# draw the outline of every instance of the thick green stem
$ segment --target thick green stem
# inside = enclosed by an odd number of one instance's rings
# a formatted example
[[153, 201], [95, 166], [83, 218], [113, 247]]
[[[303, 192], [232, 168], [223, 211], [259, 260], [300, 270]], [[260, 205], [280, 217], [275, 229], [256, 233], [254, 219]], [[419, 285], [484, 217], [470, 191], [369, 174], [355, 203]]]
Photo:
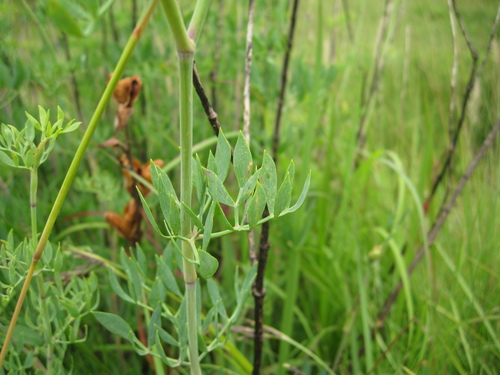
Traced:
[[[192, 103], [193, 99], [192, 92], [192, 82], [193, 54], [189, 53], [179, 53], [180, 100], [181, 174], [181, 200], [189, 207], [191, 206], [192, 186], [192, 134], [193, 110]], [[191, 368], [191, 375], [197, 375], [201, 373], [199, 362], [196, 308], [196, 285], [197, 275], [195, 265], [188, 260], [195, 260], [195, 255], [189, 243], [183, 240], [182, 245], [184, 278], [186, 289], [186, 302], [188, 326], [188, 337]], [[183, 209], [181, 212], [181, 236], [189, 238], [192, 230], [190, 216]]]
[[[192, 153], [193, 131], [193, 80], [192, 76], [195, 47], [195, 42], [198, 38], [211, 0], [198, 0], [188, 32], [186, 30], [179, 6], [176, 0], [162, 0], [162, 4], [176, 42], [179, 61], [180, 105], [181, 185], [181, 201], [191, 208], [192, 184]], [[194, 250], [188, 242], [183, 241], [182, 245], [184, 278], [186, 290], [186, 301], [188, 332], [189, 351], [192, 375], [201, 375], [198, 348], [198, 325], [196, 313], [196, 285], [197, 275], [195, 266], [192, 262], [195, 258]], [[191, 221], [185, 210], [181, 210], [181, 236], [189, 238], [192, 232]]]
[[37, 264], [43, 252], [57, 217], [78, 169], [80, 163], [86, 150], [99, 121], [113, 93], [115, 87], [118, 81], [121, 76], [128, 61], [139, 40], [141, 35], [149, 20], [151, 15], [159, 0], [153, 0], [150, 3], [138, 24], [131, 35], [115, 69], [114, 73], [99, 102], [81, 142], [78, 148], [54, 203], [39, 241], [19, 297], [0, 353], [0, 368], [2, 368], [9, 344], [27, 292]]
[[195, 45], [194, 41], [190, 39], [187, 33], [183, 20], [179, 6], [176, 0], [162, 0], [162, 5], [172, 32], [175, 39], [176, 44], [178, 53], [194, 53]]

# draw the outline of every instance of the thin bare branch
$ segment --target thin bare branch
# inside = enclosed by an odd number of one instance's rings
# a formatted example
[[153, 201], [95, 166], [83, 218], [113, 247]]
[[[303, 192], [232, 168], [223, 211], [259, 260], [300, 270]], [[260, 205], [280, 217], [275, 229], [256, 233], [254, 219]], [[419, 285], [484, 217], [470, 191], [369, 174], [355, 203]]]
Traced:
[[[270, 245], [269, 240], [270, 222], [265, 222], [262, 227], [259, 243], [258, 262], [258, 266], [257, 275], [253, 287], [253, 293], [255, 304], [254, 317], [255, 321], [254, 338], [254, 362], [253, 375], [260, 374], [261, 361], [262, 356], [263, 330], [264, 321], [263, 314], [264, 299], [265, 295], [264, 278]], [[279, 97], [273, 139], [273, 145], [272, 156], [276, 164], [278, 152], [280, 135], [281, 118], [287, 85], [287, 81], [289, 62], [293, 44], [293, 39], [296, 22], [299, 0], [294, 0], [292, 10], [288, 34], [286, 50], [283, 63], [281, 78], [280, 96]], [[262, 217], [266, 217], [269, 213], [266, 206]]]
[[220, 125], [217, 114], [214, 110], [206, 94], [202, 84], [196, 67], [196, 63], [194, 61], [193, 66], [193, 85], [198, 96], [200, 100], [205, 112], [210, 123], [216, 136], [218, 136], [220, 128]]
[[500, 4], [499, 4], [494, 24], [490, 33], [490, 37], [483, 61], [478, 69], [477, 61], [478, 63], [478, 54], [472, 42], [456, 4], [456, 0], [451, 0], [454, 13], [460, 27], [463, 36], [466, 41], [472, 60], [472, 64], [468, 82], [462, 102], [461, 111], [457, 126], [453, 133], [449, 149], [441, 169], [436, 179], [433, 184], [429, 195], [426, 201], [426, 206], [428, 207], [438, 188], [442, 182], [446, 174], [452, 163], [459, 136], [464, 123], [467, 111], [467, 107], [474, 87], [477, 79], [483, 69], [485, 61], [488, 59], [491, 48], [500, 20]]
[[280, 96], [279, 96], [274, 130], [273, 141], [273, 156], [276, 162], [277, 153], [278, 152], [281, 122], [282, 113], [286, 90], [287, 85], [288, 69], [291, 52], [293, 44], [293, 40], [296, 22], [297, 13], [299, 1], [295, 0], [293, 3], [292, 11], [289, 29], [285, 54], [282, 67], [281, 78]]
[[[481, 148], [470, 163], [460, 180], [450, 199], [442, 204], [437, 218], [427, 236], [428, 249], [431, 247], [454, 205], [458, 197], [461, 193], [466, 183], [469, 179], [480, 161], [483, 157], [488, 149], [492, 144], [496, 136], [500, 129], [500, 117], [486, 138]], [[388, 297], [378, 318], [377, 325], [377, 329], [383, 326], [392, 306], [396, 300], [402, 287], [402, 282], [399, 282]], [[407, 270], [408, 276], [412, 273], [425, 254], [425, 248], [422, 244], [418, 250], [410, 265]]]
[[252, 42], [253, 36], [254, 14], [254, 0], [250, 0], [249, 3], [248, 21], [247, 25], [246, 44], [245, 76], [244, 83], [244, 88], [243, 99], [244, 103], [243, 124], [243, 133], [248, 143], [250, 143], [250, 123], [251, 119], [250, 102], [250, 82], [252, 62], [253, 40]]

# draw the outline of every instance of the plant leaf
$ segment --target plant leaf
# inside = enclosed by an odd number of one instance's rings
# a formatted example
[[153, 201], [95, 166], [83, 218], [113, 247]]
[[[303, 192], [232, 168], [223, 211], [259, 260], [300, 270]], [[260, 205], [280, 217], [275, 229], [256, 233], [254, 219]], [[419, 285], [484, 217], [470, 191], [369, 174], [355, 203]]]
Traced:
[[182, 298], [182, 294], [180, 291], [176, 281], [172, 272], [166, 261], [165, 256], [168, 254], [165, 252], [163, 257], [158, 259], [158, 266], [157, 273], [156, 277], [164, 282], [166, 288], [176, 295]]
[[108, 330], [112, 333], [126, 339], [130, 341], [130, 334], [134, 335], [132, 329], [124, 319], [117, 315], [112, 314], [103, 312], [92, 312], [95, 318]]
[[218, 202], [217, 201], [215, 211], [215, 215], [224, 228], [228, 230], [234, 231], [234, 227], [231, 225], [224, 212], [222, 208]]
[[59, 1], [54, 0], [50, 0], [48, 6], [48, 14], [50, 18], [51, 22], [55, 23], [55, 26], [65, 33], [69, 35], [80, 37], [84, 36], [83, 32], [78, 23], [69, 10]]
[[215, 205], [218, 204], [214, 201], [212, 201], [208, 214], [205, 221], [205, 228], [203, 236], [202, 245], [202, 250], [206, 250], [210, 241], [212, 231], [213, 227], [213, 221]]
[[278, 217], [280, 213], [289, 207], [291, 199], [292, 186], [290, 180], [290, 175], [291, 174], [287, 173], [283, 182], [277, 194], [275, 205], [275, 216]]
[[264, 154], [261, 174], [260, 174], [262, 185], [266, 194], [266, 200], [270, 214], [273, 214], [274, 212], [275, 203], [277, 191], [277, 176], [276, 167], [274, 161], [270, 155], [266, 151]]
[[301, 193], [296, 203], [285, 212], [289, 213], [294, 212], [300, 208], [304, 202], [308, 192], [310, 184], [311, 176], [311, 172], [309, 172], [308, 176], [305, 182]]
[[135, 303], [135, 301], [123, 290], [118, 281], [115, 274], [114, 273], [111, 268], [108, 268], [109, 277], [112, 289], [120, 298], [130, 303]]
[[204, 206], [204, 200], [206, 188], [206, 184], [202, 169], [200, 160], [198, 155], [196, 155], [196, 159], [193, 162], [193, 181], [195, 188], [199, 205], [202, 207]]
[[207, 177], [208, 186], [208, 190], [210, 195], [214, 200], [228, 205], [234, 207], [235, 203], [218, 177], [214, 172], [207, 169], [204, 169], [205, 176]]
[[198, 228], [202, 230], [204, 229], [204, 227], [202, 223], [196, 214], [183, 202], [182, 203], [183, 208], [188, 215], [192, 220], [194, 225]]
[[215, 159], [217, 166], [217, 174], [222, 183], [224, 182], [227, 176], [229, 170], [231, 159], [231, 148], [221, 128], [218, 137], [217, 147], [215, 155]]
[[161, 314], [162, 308], [160, 304], [158, 304], [154, 310], [153, 314], [151, 316], [149, 326], [148, 325], [148, 330], [147, 343], [150, 348], [154, 345], [156, 337], [157, 328], [155, 327], [161, 327]]
[[214, 275], [217, 270], [219, 266], [219, 264], [218, 260], [207, 252], [200, 249], [199, 254], [200, 260], [199, 271], [200, 275], [205, 279], [209, 279], [210, 278]]
[[250, 228], [255, 227], [260, 219], [262, 218], [262, 214], [265, 208], [266, 204], [266, 197], [265, 192], [261, 184], [257, 182], [255, 193], [252, 198], [248, 210], [248, 221]]
[[218, 170], [216, 160], [210, 149], [208, 160], [207, 168], [212, 171], [216, 174], [218, 175]]
[[252, 194], [254, 190], [260, 174], [261, 170], [259, 169], [247, 180], [244, 186], [240, 189], [238, 197], [236, 203], [239, 206], [241, 203], [246, 201]]
[[251, 173], [253, 161], [249, 146], [245, 138], [240, 131], [238, 138], [235, 148], [233, 158], [234, 169], [238, 184], [241, 189], [244, 185], [247, 180], [247, 176]]
[[153, 227], [157, 233], [164, 237], [168, 237], [163, 234], [159, 228], [157, 223], [153, 216], [151, 211], [140, 190], [137, 186], [136, 188], [139, 196], [143, 206], [145, 212], [148, 219]]

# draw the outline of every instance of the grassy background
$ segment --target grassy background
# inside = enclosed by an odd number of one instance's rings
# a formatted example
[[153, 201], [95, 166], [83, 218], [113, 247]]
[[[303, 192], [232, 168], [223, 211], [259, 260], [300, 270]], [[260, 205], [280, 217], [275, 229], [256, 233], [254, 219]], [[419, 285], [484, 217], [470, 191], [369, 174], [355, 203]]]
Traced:
[[[500, 374], [499, 316], [500, 296], [499, 284], [498, 201], [500, 179], [499, 148], [495, 146], [484, 159], [455, 206], [431, 251], [409, 280], [408, 289], [400, 295], [383, 329], [373, 337], [369, 334], [386, 297], [401, 277], [398, 269], [391, 271], [397, 258], [408, 265], [431, 225], [447, 189], [453, 188], [499, 114], [500, 96], [498, 31], [489, 59], [473, 93], [452, 171], [432, 203], [427, 216], [421, 210], [449, 142], [448, 125], [453, 48], [448, 7], [445, 1], [394, 1], [388, 29], [391, 41], [383, 46], [385, 66], [367, 118], [367, 146], [358, 170], [354, 169], [357, 127], [365, 110], [376, 50], [377, 31], [384, 9], [384, 1], [348, 1], [352, 35], [351, 39], [341, 1], [310, 0], [301, 2], [285, 103], [278, 163], [282, 174], [292, 157], [297, 167], [296, 180], [300, 185], [311, 168], [313, 174], [311, 191], [304, 209], [272, 225], [270, 255], [266, 283], [265, 322], [307, 348], [340, 373], [367, 373], [394, 339], [395, 344], [373, 372], [379, 374]], [[118, 0], [112, 7], [118, 38], [113, 37], [110, 14], [105, 14], [88, 38], [68, 37], [70, 59], [65, 54], [62, 34], [45, 13], [46, 2], [4, 2], [0, 4], [1, 61], [0, 82], [0, 121], [21, 127], [25, 121], [24, 110], [35, 114], [38, 103], [49, 109], [60, 105], [71, 118], [88, 122], [109, 74], [131, 30], [131, 4]], [[145, 83], [132, 122], [135, 155], [144, 161], [151, 158], [173, 159], [178, 153], [176, 60], [172, 38], [163, 14], [157, 10], [127, 69], [127, 75], [138, 74]], [[244, 60], [247, 5], [235, 0], [212, 4], [196, 58], [198, 69], [208, 92], [216, 91], [216, 108], [224, 130], [241, 129]], [[252, 148], [258, 154], [271, 145], [290, 8], [288, 1], [257, 1], [252, 78]], [[112, 134], [114, 105], [106, 113], [60, 217], [86, 211], [122, 210], [128, 200], [118, 165], [107, 151], [94, 147]], [[76, 373], [120, 373], [120, 361], [113, 337], [91, 318], [86, 319], [90, 327], [87, 342], [70, 347], [64, 363]], [[18, 241], [29, 235], [28, 175], [2, 167], [0, 171], [0, 239], [12, 229]], [[80, 223], [103, 223], [104, 218], [92, 215], [68, 221], [58, 220], [54, 234], [68, 253], [65, 266], [68, 270], [83, 262], [69, 255], [73, 245], [110, 258], [124, 244], [108, 229], [83, 230], [64, 236], [64, 231]], [[79, 139], [77, 133], [62, 137], [40, 173], [39, 220], [46, 218]], [[325, 374], [318, 362], [295, 346], [274, 338], [265, 341], [264, 373], [285, 373], [281, 364], [291, 364], [307, 374]], [[491, 1], [456, 1], [467, 28], [482, 60], [498, 4]], [[230, 297], [235, 266], [248, 267], [245, 237], [233, 236], [215, 243], [212, 251], [222, 259], [218, 280]], [[471, 64], [465, 41], [458, 35], [459, 54], [456, 105], [460, 108]], [[213, 135], [195, 98], [195, 144]], [[95, 269], [100, 279], [101, 311], [109, 311], [111, 298], [106, 269]], [[122, 344], [129, 373], [139, 373], [144, 366], [144, 360]], [[251, 361], [252, 341], [236, 332], [231, 341]], [[234, 368], [222, 350], [209, 359], [223, 368]], [[83, 119], [78, 116], [72, 84], [72, 71], [79, 90]], [[135, 325], [135, 310], [122, 303], [120, 314]], [[398, 172], [382, 162], [388, 158], [399, 165]], [[29, 6], [40, 23], [38, 27], [23, 4]], [[209, 77], [219, 57], [216, 81]], [[409, 330], [405, 329], [413, 309], [415, 319]], [[47, 33], [52, 46], [44, 44], [41, 33]], [[143, 248], [153, 254], [153, 248], [144, 240]], [[187, 18], [193, 6], [183, 5]], [[363, 356], [357, 355], [361, 345], [366, 349]], [[246, 317], [252, 319], [250, 300]], [[206, 159], [208, 150], [199, 154]]]

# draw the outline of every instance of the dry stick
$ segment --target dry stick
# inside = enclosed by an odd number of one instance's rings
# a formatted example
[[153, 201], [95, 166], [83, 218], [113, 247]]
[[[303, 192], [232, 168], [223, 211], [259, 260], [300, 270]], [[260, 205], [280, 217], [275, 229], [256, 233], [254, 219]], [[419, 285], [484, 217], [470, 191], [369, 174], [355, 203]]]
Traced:
[[[79, 119], [82, 123], [86, 123], [83, 113], [81, 105], [80, 95], [78, 85], [75, 74], [75, 69], [71, 67], [70, 71], [71, 77], [71, 86], [78, 113]], [[63, 48], [67, 62], [71, 65], [71, 55], [68, 42], [67, 35], [64, 33], [62, 33], [62, 42]]]
[[[244, 79], [243, 102], [244, 106], [243, 115], [243, 133], [246, 140], [250, 145], [250, 128], [251, 116], [250, 95], [252, 59], [253, 43], [252, 38], [253, 40], [254, 10], [254, 0], [250, 0], [249, 3], [248, 18], [246, 40], [245, 76]], [[247, 234], [249, 245], [249, 256], [251, 265], [256, 263], [255, 240], [254, 231], [252, 228]]]
[[223, 9], [224, 1], [220, 0], [218, 3], [218, 8], [217, 12], [218, 18], [216, 39], [215, 44], [214, 63], [212, 71], [210, 73], [211, 86], [212, 104], [214, 108], [218, 108], [217, 105], [217, 98], [216, 93], [218, 74], [220, 62], [220, 54], [222, 43], [223, 18]]
[[202, 105], [210, 123], [216, 136], [218, 136], [220, 128], [220, 125], [217, 114], [214, 110], [207, 97], [199, 76], [196, 66], [196, 62], [193, 65], [193, 85]]
[[350, 17], [350, 14], [348, 4], [348, 0], [342, 0], [342, 5], [346, 19], [346, 24], [348, 32], [349, 40], [352, 43], [354, 43], [354, 34]]
[[293, 39], [296, 22], [296, 19], [298, 7], [298, 0], [294, 0], [293, 6], [287, 42], [285, 55], [283, 63], [281, 78], [281, 84], [280, 95], [278, 101], [277, 113], [275, 123], [273, 141], [273, 157], [276, 163], [277, 153], [278, 155], [279, 139], [282, 113], [286, 90], [287, 82], [289, 61], [293, 44]]
[[[264, 278], [270, 245], [269, 238], [270, 222], [264, 222], [262, 228], [259, 244], [258, 259], [258, 267], [257, 274], [252, 291], [254, 298], [255, 309], [254, 314], [255, 325], [254, 332], [254, 354], [253, 375], [260, 375], [260, 370], [262, 358], [263, 330], [263, 312], [265, 292], [264, 285]], [[273, 138], [273, 145], [272, 156], [277, 164], [281, 118], [286, 91], [289, 62], [293, 44], [293, 39], [296, 22], [299, 0], [294, 0], [291, 17], [285, 54], [282, 70], [280, 94], [278, 102], [277, 112]], [[262, 216], [265, 217], [269, 214], [267, 205]]]
[[[360, 151], [364, 147], [366, 136], [365, 131], [365, 127], [371, 105], [378, 90], [380, 80], [385, 64], [383, 52], [384, 42], [386, 38], [389, 24], [390, 16], [392, 12], [393, 4], [392, 0], [386, 0], [384, 10], [378, 33], [376, 47], [375, 49], [374, 70], [370, 86], [368, 99], [365, 101], [364, 110], [361, 116], [358, 126], [357, 137], [358, 148]], [[358, 165], [358, 157], [355, 163], [355, 165]]]
[[453, 61], [451, 73], [450, 88], [450, 94], [449, 115], [448, 122], [450, 142], [451, 142], [453, 135], [453, 129], [454, 117], [456, 109], [456, 85], [458, 69], [458, 46], [457, 39], [456, 26], [453, 14], [453, 7], [452, 0], [448, 0], [449, 13], [453, 45]]
[[[442, 206], [440, 209], [438, 217], [428, 234], [427, 238], [428, 248], [430, 248], [434, 242], [438, 234], [456, 201], [456, 200], [461, 193], [466, 183], [489, 147], [490, 147], [494, 140], [496, 135], [500, 129], [500, 117], [497, 122], [486, 138], [481, 148], [471, 162], [462, 176], [456, 188], [448, 202], [443, 202]], [[400, 281], [390, 294], [385, 303], [381, 312], [378, 317], [377, 328], [379, 328], [383, 326], [386, 319], [392, 306], [396, 300], [399, 293], [402, 287], [402, 282]], [[422, 244], [418, 250], [410, 265], [407, 270], [408, 275], [412, 275], [411, 274], [425, 254], [425, 248]]]
[[494, 38], [500, 21], [500, 4], [499, 4], [494, 24], [490, 33], [490, 37], [484, 58], [479, 68], [477, 67], [478, 55], [463, 22], [461, 15], [456, 6], [455, 0], [451, 0], [454, 12], [460, 27], [462, 34], [465, 39], [473, 61], [466, 90], [462, 103], [461, 112], [457, 127], [453, 135], [445, 161], [437, 177], [432, 186], [431, 191], [426, 201], [426, 206], [430, 206], [429, 205], [443, 179], [451, 165], [460, 133], [464, 123], [467, 110], [467, 106], [473, 89], [478, 76], [479, 76], [489, 56]]
[[243, 133], [248, 143], [250, 143], [250, 82], [252, 63], [252, 56], [253, 44], [252, 40], [253, 36], [254, 14], [254, 0], [250, 0], [249, 3], [248, 21], [247, 25], [246, 44], [245, 76], [244, 83], [243, 100], [244, 104], [243, 123]]

